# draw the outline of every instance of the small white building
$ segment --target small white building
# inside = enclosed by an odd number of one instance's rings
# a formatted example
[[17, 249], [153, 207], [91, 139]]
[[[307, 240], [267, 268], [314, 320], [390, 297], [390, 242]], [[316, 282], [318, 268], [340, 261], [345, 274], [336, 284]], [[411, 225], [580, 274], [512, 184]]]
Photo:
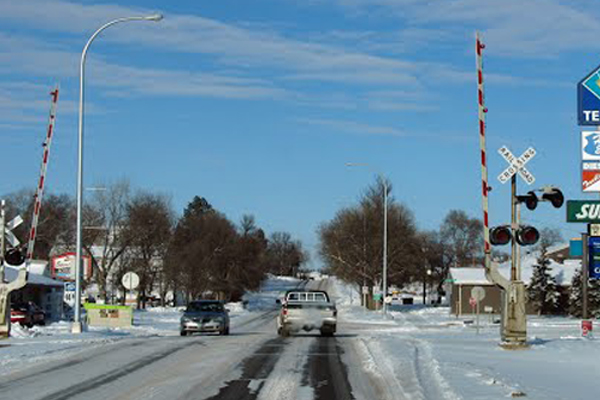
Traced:
[[[451, 268], [449, 278], [445, 288], [446, 292], [450, 294], [450, 301], [451, 313], [457, 315], [468, 314], [472, 314], [474, 310], [469, 301], [471, 296], [471, 290], [476, 286], [482, 287], [486, 293], [485, 298], [480, 304], [480, 311], [483, 313], [486, 307], [492, 314], [500, 314], [501, 296], [501, 289], [486, 279], [484, 270], [481, 266], [477, 268]], [[551, 261], [550, 266], [552, 275], [554, 276], [559, 287], [564, 293], [570, 285], [573, 277], [577, 270], [581, 268], [581, 261], [567, 259], [562, 262]], [[534, 272], [534, 266], [537, 262], [537, 254], [533, 253], [532, 254], [523, 256], [521, 260], [521, 280], [527, 285], [530, 283]], [[498, 269], [501, 275], [510, 280], [511, 270], [511, 263], [507, 262], [499, 265]], [[533, 312], [533, 310], [528, 310], [528, 312]]]
[[[64, 282], [50, 278], [47, 266], [47, 261], [35, 260], [31, 263], [27, 279], [27, 284], [22, 288], [11, 293], [11, 303], [22, 303], [30, 301], [34, 303], [44, 310], [47, 321], [56, 321], [62, 318], [63, 310]], [[18, 271], [20, 267], [16, 267], [5, 265], [5, 278], [7, 282], [11, 282], [17, 278]]]

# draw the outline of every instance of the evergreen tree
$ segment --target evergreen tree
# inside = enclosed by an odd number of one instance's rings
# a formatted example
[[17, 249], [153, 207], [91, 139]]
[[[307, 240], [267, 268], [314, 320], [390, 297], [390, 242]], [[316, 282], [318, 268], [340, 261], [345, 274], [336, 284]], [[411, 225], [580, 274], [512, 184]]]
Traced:
[[590, 279], [588, 287], [588, 303], [589, 317], [600, 318], [600, 280], [596, 279]]
[[551, 261], [548, 255], [549, 248], [560, 240], [560, 233], [555, 230], [546, 228], [542, 231], [541, 240], [538, 246], [539, 255], [534, 266], [534, 270], [532, 278], [527, 290], [529, 302], [533, 305], [538, 314], [552, 314], [557, 312], [559, 308], [559, 304], [560, 294], [556, 280], [552, 273], [552, 268], [550, 267]]
[[[581, 269], [578, 269], [572, 280], [570, 292], [570, 315], [581, 318], [582, 316], [582, 280]], [[600, 318], [600, 281], [596, 279], [590, 279], [588, 283], [588, 317]]]
[[574, 275], [572, 279], [569, 296], [569, 312], [571, 316], [578, 317], [582, 317], [582, 283], [581, 268], [579, 268]]
[[541, 253], [537, 260], [531, 281], [527, 291], [529, 300], [539, 314], [550, 314], [555, 313], [558, 309], [560, 295], [555, 277], [551, 273], [550, 260], [547, 258], [545, 253]]

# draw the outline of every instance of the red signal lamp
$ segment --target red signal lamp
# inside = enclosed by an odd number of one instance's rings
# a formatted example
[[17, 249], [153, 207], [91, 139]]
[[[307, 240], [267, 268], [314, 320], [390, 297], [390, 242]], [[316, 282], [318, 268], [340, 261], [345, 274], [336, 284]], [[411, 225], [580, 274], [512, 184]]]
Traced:
[[539, 231], [535, 228], [531, 226], [522, 226], [517, 230], [516, 235], [516, 240], [519, 245], [524, 246], [528, 246], [536, 244], [539, 241], [540, 237]]
[[490, 241], [492, 245], [505, 245], [511, 242], [512, 236], [510, 227], [506, 226], [497, 226], [499, 227], [494, 227], [490, 229]]

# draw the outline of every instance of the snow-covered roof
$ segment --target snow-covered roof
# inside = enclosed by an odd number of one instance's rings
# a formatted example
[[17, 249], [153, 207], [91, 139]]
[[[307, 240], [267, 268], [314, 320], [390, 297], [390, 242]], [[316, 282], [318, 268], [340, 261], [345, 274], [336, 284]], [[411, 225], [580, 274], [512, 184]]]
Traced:
[[485, 276], [485, 272], [483, 268], [450, 268], [450, 275], [453, 280], [455, 284], [470, 284], [475, 285], [484, 284], [493, 284], [487, 280]]
[[[483, 268], [450, 268], [450, 274], [455, 284], [492, 284], [485, 278], [485, 273]], [[556, 279], [558, 285], [570, 285], [575, 272], [581, 267], [581, 260], [565, 260], [563, 264], [550, 260], [551, 273]], [[537, 263], [536, 254], [533, 254], [522, 257], [521, 262], [521, 278], [526, 283], [530, 283], [534, 270], [533, 266]], [[498, 269], [501, 275], [510, 280], [511, 263], [510, 261], [499, 265]]]
[[548, 248], [547, 252], [550, 254], [560, 251], [562, 251], [570, 247], [570, 242], [565, 242], [567, 243], [563, 243], [552, 246]]
[[[35, 272], [30, 270], [27, 279], [27, 284], [56, 287], [63, 287], [64, 283], [60, 281], [52, 279], [48, 277]], [[17, 277], [19, 268], [16, 268], [5, 264], [5, 279], [9, 282], [14, 281]]]

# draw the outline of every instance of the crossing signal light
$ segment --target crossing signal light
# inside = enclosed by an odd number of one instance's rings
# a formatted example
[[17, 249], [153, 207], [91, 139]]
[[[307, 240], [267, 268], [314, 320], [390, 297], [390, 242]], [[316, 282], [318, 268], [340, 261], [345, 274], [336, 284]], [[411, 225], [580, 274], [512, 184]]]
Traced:
[[529, 210], [534, 210], [537, 206], [538, 202], [538, 198], [537, 197], [533, 191], [530, 191], [525, 195], [516, 196], [518, 202], [524, 202], [526, 206]]
[[540, 237], [539, 231], [535, 228], [531, 226], [522, 226], [517, 230], [516, 235], [516, 240], [519, 245], [524, 246], [534, 245], [539, 241]]
[[507, 226], [497, 226], [499, 227], [494, 227], [490, 229], [490, 241], [492, 245], [505, 245], [511, 242], [512, 236], [511, 229]]
[[19, 249], [14, 248], [12, 249], [7, 250], [4, 257], [7, 264], [11, 265], [16, 266], [22, 265], [25, 260], [25, 257], [23, 252]]
[[550, 187], [548, 188], [544, 188], [542, 196], [542, 201], [549, 201], [555, 208], [559, 208], [563, 205], [564, 201], [564, 195], [558, 188]]

